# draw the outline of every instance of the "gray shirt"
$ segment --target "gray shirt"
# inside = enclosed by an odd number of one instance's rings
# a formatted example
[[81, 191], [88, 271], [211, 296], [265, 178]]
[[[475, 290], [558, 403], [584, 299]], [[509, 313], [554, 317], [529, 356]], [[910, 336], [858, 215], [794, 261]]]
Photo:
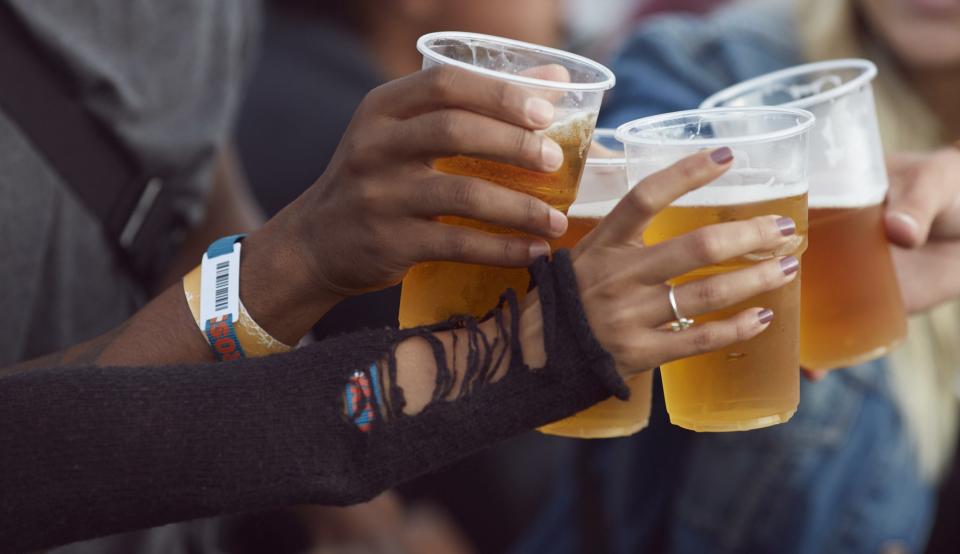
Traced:
[[[228, 134], [254, 50], [260, 11], [256, 0], [0, 0], [7, 2], [31, 33], [66, 67], [81, 86], [81, 102], [147, 167], [175, 170], [186, 177], [177, 189], [175, 206], [192, 221], [202, 215], [217, 147]], [[58, 350], [102, 333], [129, 317], [146, 298], [143, 289], [121, 264], [100, 226], [10, 117], [0, 111], [0, 357], [0, 366]], [[1, 86], [16, 86], [16, 76], [0, 76]]]

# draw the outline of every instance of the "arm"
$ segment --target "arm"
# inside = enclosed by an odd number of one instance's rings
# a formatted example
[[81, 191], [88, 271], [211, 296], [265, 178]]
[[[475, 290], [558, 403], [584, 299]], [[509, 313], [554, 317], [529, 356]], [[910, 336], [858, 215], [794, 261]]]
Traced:
[[[304, 503], [351, 504], [520, 432], [572, 414], [610, 395], [627, 390], [618, 376], [645, 371], [666, 360], [696, 354], [755, 336], [768, 326], [757, 307], [677, 334], [662, 328], [673, 316], [665, 304], [663, 279], [753, 251], [774, 249], [789, 240], [774, 217], [717, 225], [647, 248], [638, 244], [645, 221], [679, 195], [716, 177], [729, 165], [713, 163], [705, 152], [650, 178], [649, 186], [639, 187], [571, 254], [561, 250], [552, 266], [542, 259], [531, 269], [537, 288], [514, 310], [512, 304], [476, 328], [466, 323], [441, 329], [385, 330], [347, 335], [283, 355], [227, 363], [154, 367], [59, 367], [29, 371], [0, 380], [0, 519], [0, 549], [27, 550], [104, 534], [204, 516]], [[777, 259], [746, 269], [678, 286], [677, 295], [692, 316], [720, 308], [786, 284], [796, 276], [784, 274]], [[365, 434], [344, 417], [344, 386], [355, 372], [368, 369], [373, 362], [386, 379], [377, 424]], [[480, 332], [495, 346], [469, 358], [469, 346]]]

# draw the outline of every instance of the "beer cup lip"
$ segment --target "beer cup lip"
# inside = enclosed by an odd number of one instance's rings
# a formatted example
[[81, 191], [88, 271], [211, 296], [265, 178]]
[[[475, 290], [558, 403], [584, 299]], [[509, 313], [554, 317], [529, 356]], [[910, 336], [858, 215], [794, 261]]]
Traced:
[[[602, 166], [625, 166], [626, 162], [625, 155], [621, 149], [618, 156], [604, 157], [588, 155], [584, 165], [597, 167]], [[593, 134], [594, 140], [598, 137], [605, 138], [616, 138], [616, 129], [608, 128], [596, 128]]]
[[[616, 139], [627, 145], [686, 146], [730, 146], [755, 143], [771, 142], [788, 138], [804, 133], [810, 129], [816, 117], [808, 111], [795, 108], [773, 107], [754, 107], [732, 108], [693, 109], [657, 115], [631, 121], [619, 126], [616, 131]], [[716, 138], [668, 139], [652, 134], [648, 137], [638, 136], [632, 133], [640, 128], [652, 128], [656, 125], [676, 119], [679, 125], [681, 120], [688, 118], [700, 118], [706, 121], [713, 119], [718, 120], [726, 116], [734, 116], [738, 113], [754, 117], [776, 115], [794, 117], [794, 123], [785, 128], [768, 132]]]
[[[438, 63], [453, 65], [465, 69], [492, 77], [525, 85], [564, 91], [606, 91], [615, 85], [615, 76], [609, 68], [589, 58], [561, 50], [531, 43], [486, 34], [452, 31], [427, 33], [417, 40], [417, 49], [422, 55]], [[597, 73], [602, 78], [594, 82], [582, 82], [578, 83], [553, 81], [499, 71], [474, 65], [442, 55], [430, 47], [439, 39], [449, 39], [481, 42], [530, 50], [556, 59], [557, 64], [568, 66], [572, 63], [584, 66]]]
[[773, 83], [809, 73], [843, 69], [858, 69], [862, 71], [854, 78], [838, 86], [817, 94], [773, 106], [788, 108], [806, 108], [847, 94], [872, 81], [877, 76], [877, 66], [869, 60], [856, 58], [845, 58], [809, 63], [791, 67], [755, 77], [719, 91], [710, 96], [700, 104], [700, 108], [711, 108], [722, 107], [725, 103], [750, 92], [762, 89]]

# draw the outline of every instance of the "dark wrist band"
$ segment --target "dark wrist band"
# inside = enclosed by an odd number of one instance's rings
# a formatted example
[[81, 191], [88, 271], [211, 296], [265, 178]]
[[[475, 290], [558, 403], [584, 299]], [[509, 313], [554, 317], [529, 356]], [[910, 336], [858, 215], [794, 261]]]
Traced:
[[[532, 279], [537, 286], [542, 310], [544, 345], [548, 363], [570, 356], [570, 347], [576, 348], [577, 357], [584, 360], [588, 370], [594, 373], [604, 387], [613, 395], [622, 400], [628, 399], [630, 395], [629, 389], [617, 371], [613, 358], [594, 337], [581, 302], [575, 274], [568, 249], [555, 251], [553, 260], [549, 262], [545, 256], [537, 260], [530, 268]], [[585, 368], [570, 368], [569, 371], [581, 371]]]

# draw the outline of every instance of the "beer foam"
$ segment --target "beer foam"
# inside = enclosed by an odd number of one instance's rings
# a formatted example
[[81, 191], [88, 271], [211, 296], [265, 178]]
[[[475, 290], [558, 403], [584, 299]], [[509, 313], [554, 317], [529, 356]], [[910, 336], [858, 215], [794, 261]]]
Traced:
[[577, 203], [572, 205], [568, 212], [568, 217], [591, 218], [602, 218], [609, 214], [619, 202], [619, 200], [608, 200], [604, 201]]
[[[848, 190], [835, 195], [825, 194], [821, 192], [811, 193], [808, 198], [809, 208], [855, 208], [873, 206], [882, 203], [885, 197], [885, 190], [875, 187], [870, 189], [862, 189], [852, 191]], [[821, 189], [830, 187], [817, 187]]]
[[791, 183], [782, 183], [747, 185], [737, 185], [723, 184], [718, 181], [697, 189], [686, 194], [673, 202], [673, 206], [713, 206], [736, 205], [768, 201], [798, 196], [806, 194], [808, 190], [806, 181]]

